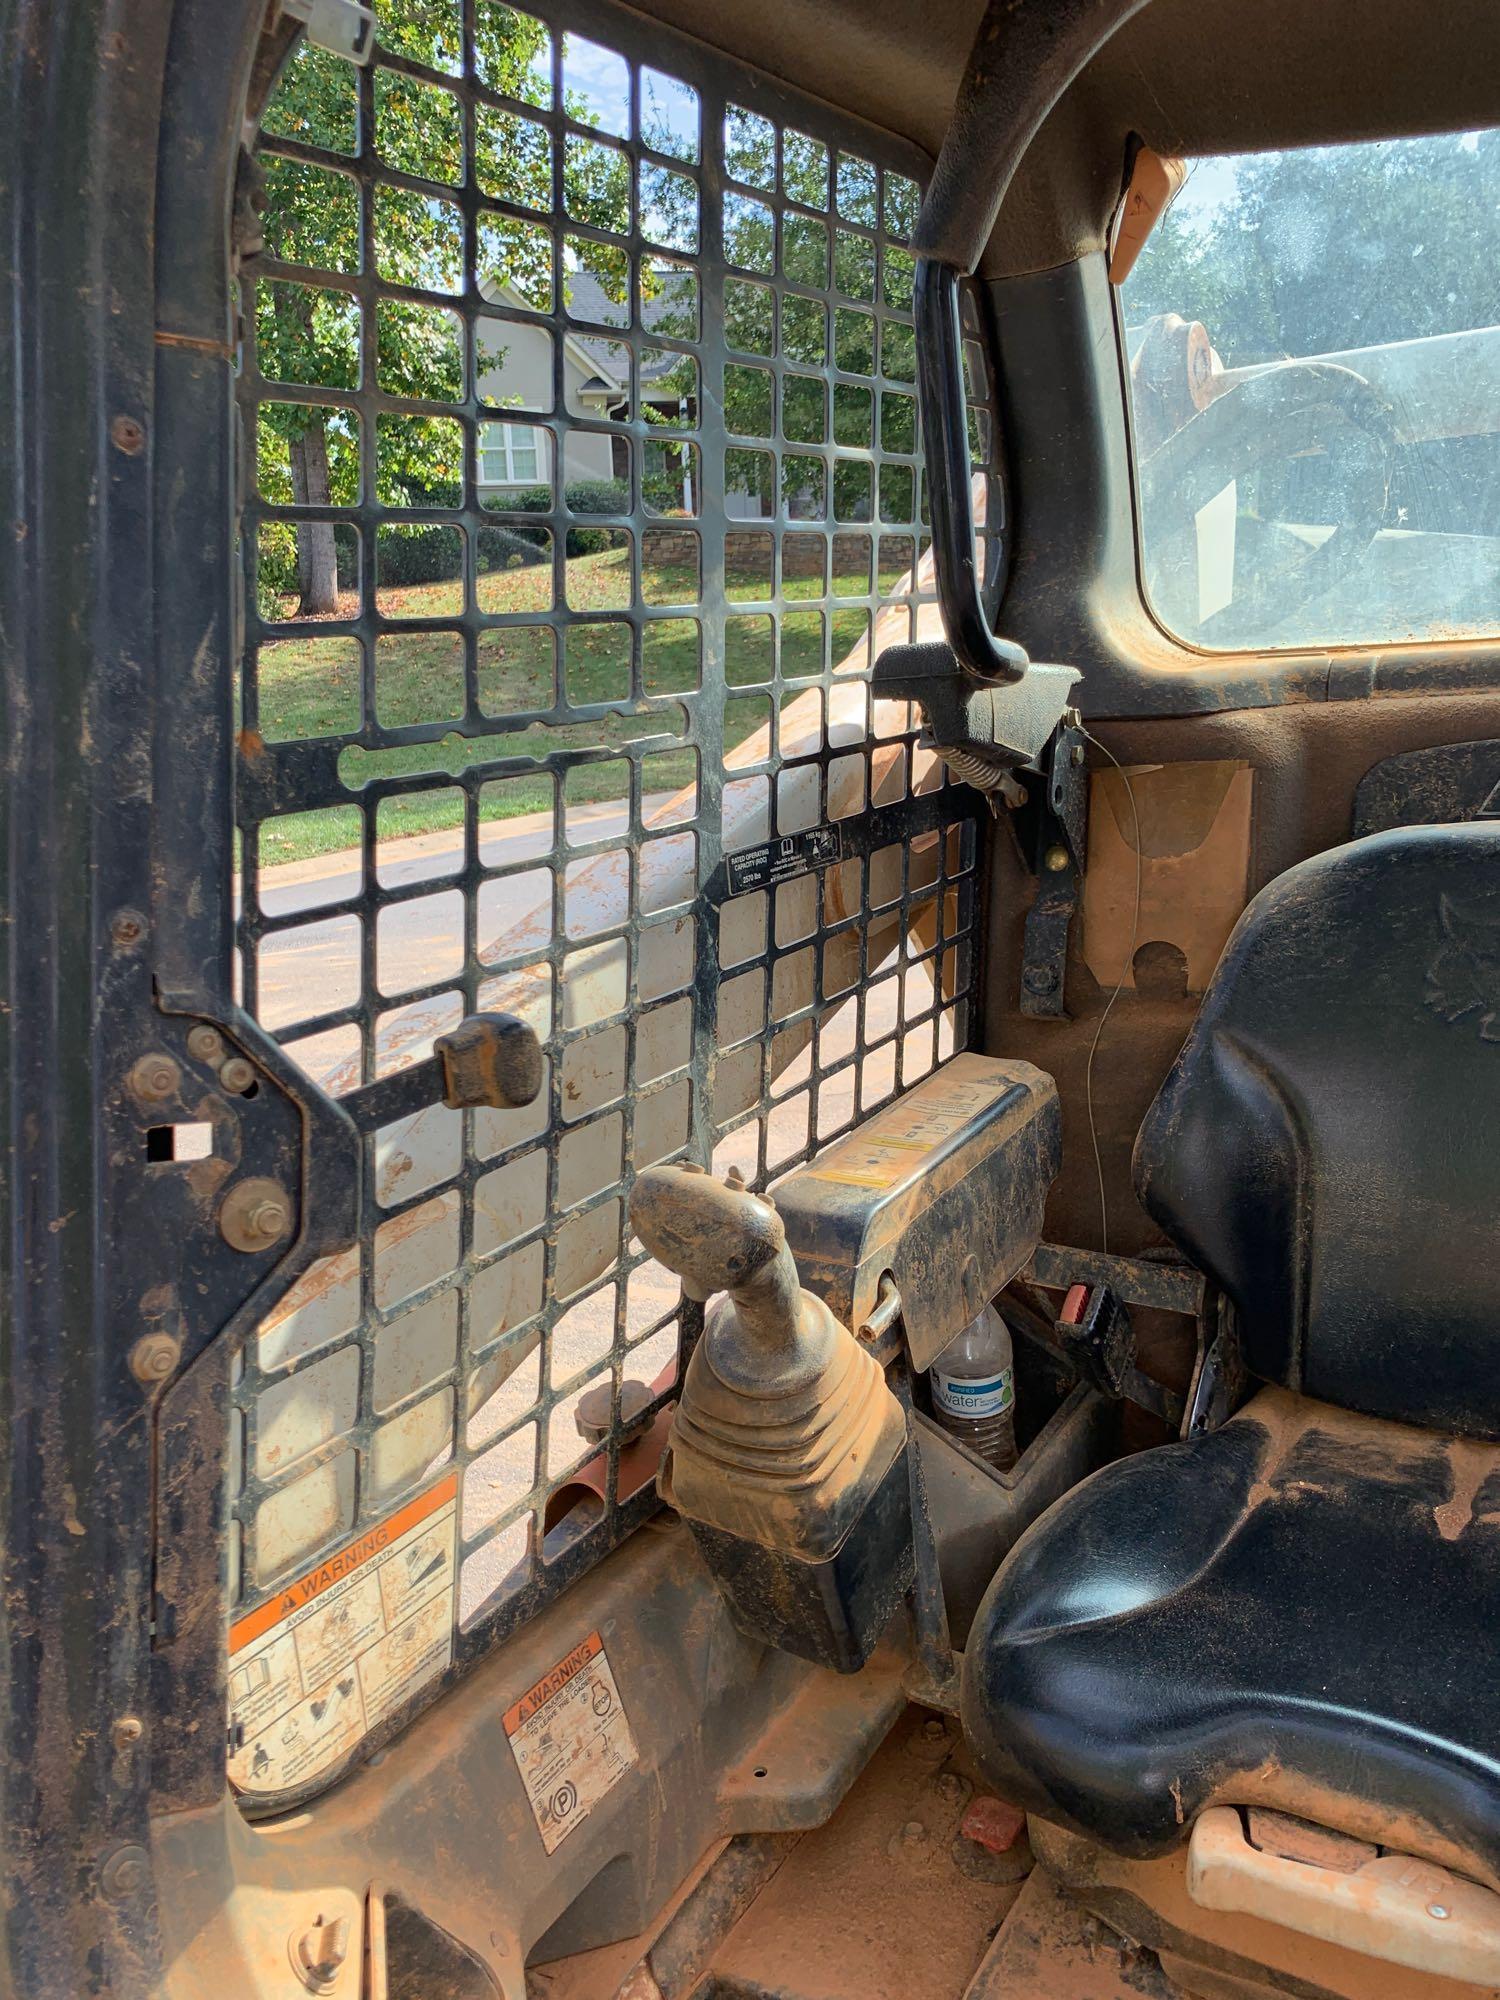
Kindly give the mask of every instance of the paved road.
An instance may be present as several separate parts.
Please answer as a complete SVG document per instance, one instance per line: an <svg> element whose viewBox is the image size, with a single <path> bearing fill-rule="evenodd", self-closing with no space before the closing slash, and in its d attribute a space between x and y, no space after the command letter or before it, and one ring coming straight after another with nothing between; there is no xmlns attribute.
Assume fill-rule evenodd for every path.
<svg viewBox="0 0 1500 2000"><path fill-rule="evenodd" d="M305 912L309 922L265 938L260 955L260 1019L277 1029L347 1005L357 997L360 959L359 921L350 916L317 920L316 910L359 893L360 851L350 850L263 871L260 882L261 908L274 917ZM463 919L461 895L443 885L462 861L463 831L455 829L393 842L381 850L377 866L384 887L431 882L433 895L390 906L380 916L376 935L380 983L386 992L415 987L461 966ZM503 934L544 905L550 892L546 871L542 867L498 880L480 892L480 940ZM550 853L553 815L541 813L481 824L480 853L487 867L512 866ZM605 846L618 841L628 827L628 810L621 801L569 809L569 836ZM307 1065L318 1081L326 1081L342 1057L335 1050ZM645 801L646 812L665 802L665 795Z"/></svg>

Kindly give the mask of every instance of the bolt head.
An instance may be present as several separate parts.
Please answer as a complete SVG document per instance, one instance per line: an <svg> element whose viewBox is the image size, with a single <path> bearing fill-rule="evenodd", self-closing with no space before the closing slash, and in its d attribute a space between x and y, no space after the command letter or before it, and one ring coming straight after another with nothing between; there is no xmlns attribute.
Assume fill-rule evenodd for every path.
<svg viewBox="0 0 1500 2000"><path fill-rule="evenodd" d="M100 1873L101 1886L109 1899L117 1901L132 1897L147 1887L150 1877L149 1857L143 1847L128 1844L116 1850L104 1860Z"/></svg>
<svg viewBox="0 0 1500 2000"><path fill-rule="evenodd" d="M320 1913L307 1928L294 1931L288 1943L292 1966L303 1986L313 1994L328 1994L334 1991L350 1954L351 1924L344 1915L328 1920Z"/></svg>
<svg viewBox="0 0 1500 2000"><path fill-rule="evenodd" d="M152 1053L140 1058L132 1068L129 1078L132 1090L139 1098L152 1103L160 1102L175 1096L180 1083L180 1070L171 1057L162 1053Z"/></svg>
<svg viewBox="0 0 1500 2000"><path fill-rule="evenodd" d="M143 1734L143 1725L139 1718L132 1715L126 1715L117 1719L112 1730L112 1738L116 1748L125 1749L139 1741Z"/></svg>
<svg viewBox="0 0 1500 2000"><path fill-rule="evenodd" d="M1434 1918L1440 1920L1446 1920L1450 1914L1449 1908L1435 1901L1427 1906L1427 1913Z"/></svg>
<svg viewBox="0 0 1500 2000"><path fill-rule="evenodd" d="M219 1226L224 1239L235 1249L248 1253L258 1252L273 1246L290 1232L293 1219L292 1203L285 1190L275 1181L259 1175L237 1183L226 1194L219 1210Z"/></svg>
<svg viewBox="0 0 1500 2000"><path fill-rule="evenodd" d="M207 1062L214 1060L223 1053L223 1041L216 1029L202 1023L190 1030L187 1039L188 1050L198 1060Z"/></svg>
<svg viewBox="0 0 1500 2000"><path fill-rule="evenodd" d="M242 1057L234 1056L224 1062L218 1072L219 1083L226 1091L237 1094L246 1091L256 1080L255 1070L250 1062Z"/></svg>
<svg viewBox="0 0 1500 2000"><path fill-rule="evenodd" d="M945 1725L940 1718L933 1716L925 1720L922 1726L922 1733L925 1739L932 1743L946 1738L948 1732Z"/></svg>
<svg viewBox="0 0 1500 2000"><path fill-rule="evenodd" d="M111 923L110 932L113 943L118 947L127 948L140 942L146 931L146 920L141 913L133 909L126 908L117 912Z"/></svg>
<svg viewBox="0 0 1500 2000"><path fill-rule="evenodd" d="M176 1369L181 1353L180 1342L172 1336L164 1333L147 1334L137 1341L131 1351L129 1361L132 1374L143 1384L154 1385L168 1378Z"/></svg>
<svg viewBox="0 0 1500 2000"><path fill-rule="evenodd" d="M1049 872L1057 873L1065 871L1069 864L1069 856L1066 848L1060 844L1054 844L1047 849L1044 856L1044 864Z"/></svg>
<svg viewBox="0 0 1500 2000"><path fill-rule="evenodd" d="M130 456L137 456L145 445L145 434L143 426L135 419L121 413L113 419L110 428L111 439L117 449Z"/></svg>

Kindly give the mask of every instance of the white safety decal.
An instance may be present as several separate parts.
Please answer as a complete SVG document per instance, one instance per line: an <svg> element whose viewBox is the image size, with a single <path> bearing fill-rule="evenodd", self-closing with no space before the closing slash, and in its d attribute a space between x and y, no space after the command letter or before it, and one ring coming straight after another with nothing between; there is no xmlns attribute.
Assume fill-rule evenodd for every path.
<svg viewBox="0 0 1500 2000"><path fill-rule="evenodd" d="M244 1794L276 1794L314 1779L344 1759L380 1721L445 1669L452 1662L457 1476L453 1474L360 1534L231 1627L228 1664L231 1738L238 1743L227 1768L231 1782Z"/></svg>
<svg viewBox="0 0 1500 2000"><path fill-rule="evenodd" d="M505 1712L504 1725L542 1840L550 1854L637 1761L636 1747L600 1634L595 1630Z"/></svg>

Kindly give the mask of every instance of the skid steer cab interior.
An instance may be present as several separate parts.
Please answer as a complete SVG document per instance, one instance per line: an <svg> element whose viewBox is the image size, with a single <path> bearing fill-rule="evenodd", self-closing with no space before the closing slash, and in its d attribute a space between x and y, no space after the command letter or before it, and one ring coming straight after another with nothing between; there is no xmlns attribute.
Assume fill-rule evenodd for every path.
<svg viewBox="0 0 1500 2000"><path fill-rule="evenodd" d="M0 1996L38 2000L1500 2000L1500 8L1478 0L764 0L752 9L647 0L0 0L1 652L5 677L0 1382Z"/></svg>

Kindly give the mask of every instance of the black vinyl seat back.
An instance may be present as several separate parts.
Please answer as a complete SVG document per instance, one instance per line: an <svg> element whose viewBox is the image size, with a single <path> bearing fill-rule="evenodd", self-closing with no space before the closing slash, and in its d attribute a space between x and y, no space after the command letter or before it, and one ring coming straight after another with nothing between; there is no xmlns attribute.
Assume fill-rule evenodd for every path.
<svg viewBox="0 0 1500 2000"><path fill-rule="evenodd" d="M1398 829L1337 848L1291 869L1256 896L1231 937L1191 1034L1143 1124L1134 1154L1137 1189L1149 1214L1234 1302L1246 1361L1254 1375L1337 1405L1463 1435L1500 1439L1500 824Z"/></svg>

